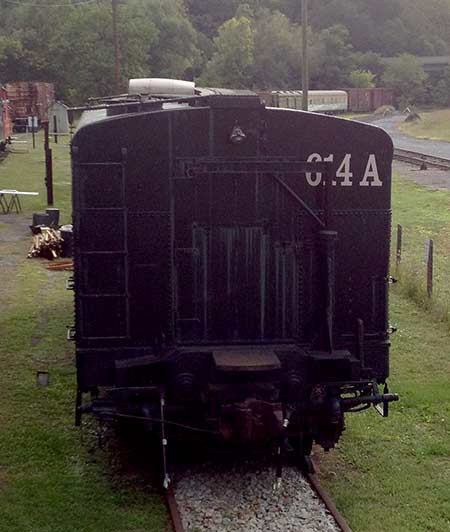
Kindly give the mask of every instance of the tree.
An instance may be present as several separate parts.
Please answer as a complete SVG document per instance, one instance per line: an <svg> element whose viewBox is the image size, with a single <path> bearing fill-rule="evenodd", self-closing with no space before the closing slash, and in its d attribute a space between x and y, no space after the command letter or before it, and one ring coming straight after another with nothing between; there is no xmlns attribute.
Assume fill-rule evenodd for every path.
<svg viewBox="0 0 450 532"><path fill-rule="evenodd" d="M218 35L214 40L215 50L211 59L207 64L204 74L200 78L198 83L207 86L219 86L235 88L246 88L250 86L253 72L252 70L254 58L255 42L254 28L250 19L244 15L240 17L234 17L223 24L219 29Z"/></svg>
<svg viewBox="0 0 450 532"><path fill-rule="evenodd" d="M374 81L375 75L371 72L367 70L360 70L358 69L351 72L349 76L349 80L352 87L359 88L369 88L375 86Z"/></svg>
<svg viewBox="0 0 450 532"><path fill-rule="evenodd" d="M297 26L292 24L287 17L279 12L272 12L265 10L260 13L255 22L255 44L253 85L259 89L290 89L299 87L301 78L301 29Z"/></svg>
<svg viewBox="0 0 450 532"><path fill-rule="evenodd" d="M427 77L418 59L412 55L406 54L401 55L392 59L388 65L383 76L383 81L386 86L394 89L396 98L398 102L401 106L408 104L414 104L423 97L424 91L424 83Z"/></svg>
<svg viewBox="0 0 450 532"><path fill-rule="evenodd" d="M344 26L349 31L349 42L357 49L363 51L367 51L371 49L371 45L377 30L365 7L361 1L349 0L332 0L324 2L311 2L310 5L311 16L310 17L313 28L317 30L321 30L329 28L336 25Z"/></svg>
<svg viewBox="0 0 450 532"><path fill-rule="evenodd" d="M4 21L0 20L0 78L3 82L21 80L40 80L56 83L58 97L66 100L70 103L81 103L89 96L99 96L114 93L114 51L111 10L111 3L94 3L86 5L57 9L22 6L8 10L7 20L8 26L2 29ZM183 77L188 70L197 68L201 60L197 45L197 35L188 19L181 0L129 0L119 6L118 28L122 60L121 64L124 88L127 78L145 76Z"/></svg>
<svg viewBox="0 0 450 532"><path fill-rule="evenodd" d="M450 107L450 68L447 68L444 73L440 80L431 89L431 98L434 103L440 106Z"/></svg>
<svg viewBox="0 0 450 532"><path fill-rule="evenodd" d="M381 61L381 56L374 52L368 52L362 53L358 51L352 54L353 62L357 70L365 70L369 71L374 74L375 78L379 77L384 73L385 68Z"/></svg>
<svg viewBox="0 0 450 532"><path fill-rule="evenodd" d="M354 68L353 55L353 49L349 41L349 32L344 26L336 25L320 32L318 36L318 45L320 48L320 68L314 77L312 74L313 83L317 88L330 89L341 87L347 85L350 73Z"/></svg>

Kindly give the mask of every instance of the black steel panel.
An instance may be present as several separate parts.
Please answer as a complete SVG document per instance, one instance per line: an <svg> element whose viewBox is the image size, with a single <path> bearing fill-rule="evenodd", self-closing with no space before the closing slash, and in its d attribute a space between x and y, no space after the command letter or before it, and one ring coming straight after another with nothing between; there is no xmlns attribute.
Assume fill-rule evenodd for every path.
<svg viewBox="0 0 450 532"><path fill-rule="evenodd" d="M76 292L78 346L101 347L91 336L106 336L124 348L139 345L151 352L163 344L168 348L179 343L218 343L297 341L307 346L318 336L324 292L322 273L323 254L319 244L318 231L326 227L337 232L335 270L334 329L338 346L353 332L356 319L363 319L367 333L385 333L387 301L385 286L389 256L391 143L385 133L367 125L294 111L268 110L247 99L214 101L211 109L205 99L203 106L114 117L83 128L74 139L74 197ZM236 145L230 138L236 125L245 133L245 139ZM331 173L328 180L323 162L329 161ZM313 170L304 161L320 161ZM97 353L97 367L103 354Z"/></svg>
<svg viewBox="0 0 450 532"><path fill-rule="evenodd" d="M127 238L129 255L132 262L137 264L146 263L162 263L167 269L170 265L170 240L171 236L170 221L170 214L167 212L143 212L129 211L128 216L128 231Z"/></svg>
<svg viewBox="0 0 450 532"><path fill-rule="evenodd" d="M125 268L124 255L120 253L107 254L101 253L95 253L91 254L86 254L82 256L80 284L80 291L84 294L119 294L123 295L125 292Z"/></svg>
<svg viewBox="0 0 450 532"><path fill-rule="evenodd" d="M84 338L123 338L127 336L126 325L126 321L127 317L126 312L125 298L113 296L82 296L81 302L82 310L82 318L81 333Z"/></svg>
<svg viewBox="0 0 450 532"><path fill-rule="evenodd" d="M125 221L123 209L107 210L95 210L84 210L78 213L79 221L77 225L76 238L83 242L82 253L91 252L124 252L124 238L125 234L124 225Z"/></svg>
<svg viewBox="0 0 450 532"><path fill-rule="evenodd" d="M91 166L81 166L79 172L79 192L80 194L79 201L81 208L114 208L121 207L124 201L123 194L122 165L93 165Z"/></svg>
<svg viewBox="0 0 450 532"><path fill-rule="evenodd" d="M130 269L130 308L131 336L134 344L145 344L152 348L156 345L160 345L165 339L170 340L172 333L172 328L170 311L171 307L171 299L167 289L169 285L169 270L162 265L154 264L135 264Z"/></svg>

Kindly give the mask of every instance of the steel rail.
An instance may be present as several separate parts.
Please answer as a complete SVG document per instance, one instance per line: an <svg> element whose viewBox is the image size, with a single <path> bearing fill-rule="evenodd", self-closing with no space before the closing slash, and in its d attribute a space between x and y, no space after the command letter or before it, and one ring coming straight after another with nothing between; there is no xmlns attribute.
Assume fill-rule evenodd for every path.
<svg viewBox="0 0 450 532"><path fill-rule="evenodd" d="M329 495L322 487L317 477L314 473L303 473L310 484L310 485L315 492L319 498L324 504L332 516L338 526L342 532L353 532L349 526L341 514L336 507L333 501Z"/></svg>
<svg viewBox="0 0 450 532"><path fill-rule="evenodd" d="M425 169L429 167L437 168L443 170L450 170L450 159L448 159L428 154L401 149L394 149L394 159L408 163L416 165Z"/></svg>
<svg viewBox="0 0 450 532"><path fill-rule="evenodd" d="M183 526L177 503L171 485L169 488L165 490L165 496L168 509L171 521L173 532L184 532Z"/></svg>

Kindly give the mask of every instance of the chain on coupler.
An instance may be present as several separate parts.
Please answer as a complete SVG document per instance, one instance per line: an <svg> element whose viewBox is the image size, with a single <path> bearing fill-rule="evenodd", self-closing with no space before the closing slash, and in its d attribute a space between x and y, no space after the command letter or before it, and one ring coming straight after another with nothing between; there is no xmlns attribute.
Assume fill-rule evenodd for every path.
<svg viewBox="0 0 450 532"><path fill-rule="evenodd" d="M171 480L168 473L167 464L167 458L166 454L167 440L165 436L165 420L164 413L165 401L164 394L161 392L160 401L161 428L161 440L163 460L163 474L164 472L163 487L168 490Z"/></svg>
<svg viewBox="0 0 450 532"><path fill-rule="evenodd" d="M273 491L279 491L282 486L282 473L283 465L284 451L286 439L287 428L289 424L289 418L284 418L281 429L280 433L280 437L279 444L277 448L276 477L273 486Z"/></svg>

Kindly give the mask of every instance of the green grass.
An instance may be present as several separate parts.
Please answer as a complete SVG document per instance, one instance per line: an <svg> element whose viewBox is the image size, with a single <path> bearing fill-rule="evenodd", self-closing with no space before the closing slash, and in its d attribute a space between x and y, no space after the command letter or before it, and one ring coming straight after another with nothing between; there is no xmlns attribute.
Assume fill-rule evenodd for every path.
<svg viewBox="0 0 450 532"><path fill-rule="evenodd" d="M392 338L390 388L401 396L401 401L392 405L389 419L382 419L372 410L347 416L347 427L338 449L322 457L321 471L324 483L355 532L450 532L450 364L448 330L394 290L391 299L391 316L400 329Z"/></svg>
<svg viewBox="0 0 450 532"><path fill-rule="evenodd" d="M399 290L422 307L431 311L435 317L450 323L450 191L435 190L419 186L395 175L393 185L393 249L392 264L395 265L396 225L401 224L403 229L402 258L398 272L392 267L393 274L399 277ZM433 298L429 299L426 292L425 241L433 238L434 249Z"/></svg>
<svg viewBox="0 0 450 532"><path fill-rule="evenodd" d="M412 136L419 138L445 141L450 142L450 111L449 109L426 112L419 112L422 119L414 122L404 122L399 127L402 131Z"/></svg>
<svg viewBox="0 0 450 532"><path fill-rule="evenodd" d="M13 147L14 150L29 150L25 153L10 153L7 158L0 163L0 188L14 189L22 191L39 192L39 197L24 197L20 199L25 212L44 212L47 206L47 194L45 184L45 159L43 139L43 134L41 130L36 136L36 148L33 149L31 135L18 134L18 140L28 140L26 145L18 144ZM53 159L54 189L54 206L60 209L60 224L71 222L71 179L69 143L68 137L61 137L58 144L50 143Z"/></svg>
<svg viewBox="0 0 450 532"><path fill-rule="evenodd" d="M355 120L359 120L371 117L374 116L370 113L366 113L363 112L359 113L344 113L341 115L336 115L339 117L347 119Z"/></svg>
<svg viewBox="0 0 450 532"><path fill-rule="evenodd" d="M450 531L450 361L448 312L450 297L450 192L438 191L418 186L395 175L393 185L393 246L395 250L395 230L397 222L403 226L403 252L398 284L391 288L390 320L399 330L392 338L390 388L401 396L400 402L392 405L389 419L381 419L373 410L366 412L347 416L347 429L336 451L322 457L322 477L338 506L355 532L437 532ZM432 301L427 298L425 284L424 243L427 238L433 238L435 247L435 291Z"/></svg>
<svg viewBox="0 0 450 532"><path fill-rule="evenodd" d="M13 243L4 237L10 230L10 222L0 216L0 258L11 256L18 261L17 267L2 268L0 332L0 532L125 532L162 531L167 524L164 506L151 478L119 468L113 457L95 448L89 426L80 431L73 427L75 376L73 346L65 341L65 326L72 323L72 294L63 288L67 273L47 271L43 261L25 259L29 241L25 238ZM449 207L450 194L422 188L395 177L394 182L394 222L404 225L404 246L401 282L392 289L391 321L400 328L393 337L391 390L400 394L401 402L392 405L390 418L383 420L373 411L347 416L347 427L338 449L323 457L321 468L325 484L355 532L397 532L450 531L450 363L448 326L436 321L431 313L424 313L408 297L412 295L405 289L408 268L424 269L422 261L425 238L434 237L437 256L448 261ZM26 198L23 202L25 216L30 219L33 211L46 209L42 140L38 138L40 148L25 155L13 154L0 164L0 187L41 192L39 198ZM55 151L55 206L61 209L63 222L70 221L70 184L68 147L52 147ZM443 262L436 281L439 294L448 294L448 283ZM37 387L36 370L49 370L51 382L50 387Z"/></svg>
<svg viewBox="0 0 450 532"><path fill-rule="evenodd" d="M39 138L38 149L27 154L12 154L0 164L1 187L41 192L39 198L23 199L24 214L0 217L0 259L17 260L16 266L3 266L1 270L0 329L0 532L159 532L165 529L167 522L166 510L154 479L144 473L137 476L118 463L114 456L98 449L93 443L92 431L88 425L79 430L73 426L73 417L76 379L73 345L65 340L66 326L73 323L73 293L65 291L66 272L50 272L45 267L47 261L25 259L32 234L11 241L11 224L31 220L32 210L45 210L45 197L42 145ZM61 207L63 221L70 221L70 185L67 147L57 146L55 168L55 207ZM38 387L35 374L39 369L50 373L50 387Z"/></svg>

